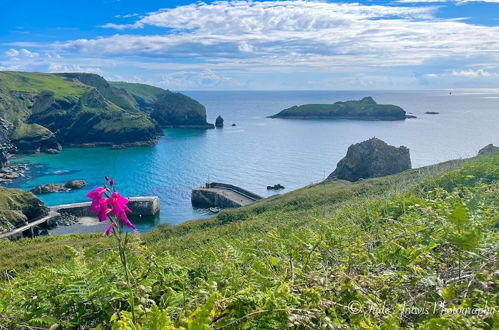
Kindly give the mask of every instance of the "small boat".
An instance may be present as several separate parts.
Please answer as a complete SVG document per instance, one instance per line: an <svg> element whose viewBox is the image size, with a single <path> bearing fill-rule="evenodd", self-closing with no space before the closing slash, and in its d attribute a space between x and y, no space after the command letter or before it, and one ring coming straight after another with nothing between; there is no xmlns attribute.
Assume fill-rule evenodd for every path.
<svg viewBox="0 0 499 330"><path fill-rule="evenodd" d="M218 207L210 207L209 210L214 213L216 213L220 212L221 209Z"/></svg>

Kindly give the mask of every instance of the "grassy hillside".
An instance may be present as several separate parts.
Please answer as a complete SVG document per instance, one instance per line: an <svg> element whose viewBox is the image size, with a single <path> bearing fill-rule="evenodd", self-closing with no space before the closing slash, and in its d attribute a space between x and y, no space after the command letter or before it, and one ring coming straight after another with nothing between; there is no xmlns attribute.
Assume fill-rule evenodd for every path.
<svg viewBox="0 0 499 330"><path fill-rule="evenodd" d="M307 104L286 109L275 115L271 116L271 118L306 119L348 119L371 120L404 120L406 115L405 111L401 108L395 105L385 104L378 104L370 97L366 97L361 100L355 101L337 102L333 104Z"/></svg>
<svg viewBox="0 0 499 330"><path fill-rule="evenodd" d="M133 252L129 256L134 279L135 313L143 329L183 328L188 329L280 329L288 327L299 329L335 328L423 328L428 329L495 328L499 315L492 308L497 305L496 269L499 217L499 155L495 154L468 161L450 162L426 168L407 171L397 175L352 183L331 181L270 198L237 210L225 210L215 218L189 222L175 227L164 225L144 235L132 235ZM0 243L0 271L8 281L0 289L0 323L8 328L14 324L44 327L57 323L64 326L132 328L128 293L112 240L95 235L70 236ZM483 308L471 314L471 308Z"/></svg>
<svg viewBox="0 0 499 330"><path fill-rule="evenodd" d="M111 85L117 88L120 88L125 90L134 96L139 103L141 102L144 104L152 104L156 101L157 97L165 91L162 89L154 86L143 84L138 83L116 82L110 82Z"/></svg>
<svg viewBox="0 0 499 330"><path fill-rule="evenodd" d="M90 143L102 143L117 144L154 141L159 133L159 129L154 121L146 114L141 111L132 95L121 89L113 87L99 75L79 73L55 74L16 72L0 72L0 115L15 126L11 139L21 152L29 152L52 149L57 151L59 143L64 145Z"/></svg>
<svg viewBox="0 0 499 330"><path fill-rule="evenodd" d="M23 191L16 189L9 189L0 187L0 233L5 232L24 224L24 222L29 221L44 215L47 211L42 202L35 197L32 193Z"/></svg>
<svg viewBox="0 0 499 330"><path fill-rule="evenodd" d="M124 90L134 96L137 102L146 112L150 112L151 117L158 122L161 127L188 127L213 128L213 125L206 123L206 108L201 104L195 100L183 94L170 91L147 85L134 83L116 82L112 82L111 84Z"/></svg>

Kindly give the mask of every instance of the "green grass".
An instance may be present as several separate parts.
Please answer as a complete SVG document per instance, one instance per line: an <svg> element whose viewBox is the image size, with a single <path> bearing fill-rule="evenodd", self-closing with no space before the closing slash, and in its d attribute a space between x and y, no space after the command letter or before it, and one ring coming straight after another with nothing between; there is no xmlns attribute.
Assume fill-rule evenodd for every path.
<svg viewBox="0 0 499 330"><path fill-rule="evenodd" d="M113 82L109 82L113 87L121 88L134 95L142 99L147 103L153 103L157 98L161 94L165 92L163 89L153 86L144 84L136 83L121 82L117 82L111 81Z"/></svg>
<svg viewBox="0 0 499 330"><path fill-rule="evenodd" d="M82 95L88 88L84 85L76 81L68 81L63 77L51 74L38 73L10 72L4 71L0 73L0 84L8 89L15 91L34 93L38 93L42 91L46 91L53 92L55 97L63 99L69 97Z"/></svg>
<svg viewBox="0 0 499 330"><path fill-rule="evenodd" d="M40 125L36 124L26 124L18 121L15 125L15 129L11 136L11 140L17 140L25 138L42 137L47 137L53 134L48 129Z"/></svg>
<svg viewBox="0 0 499 330"><path fill-rule="evenodd" d="M27 220L37 215L41 215L42 210L41 205L42 203L31 193L16 189L8 189L0 186L0 232L8 231L23 224Z"/></svg>
<svg viewBox="0 0 499 330"><path fill-rule="evenodd" d="M498 316L496 312L472 315L444 314L439 310L417 314L404 313L404 306L425 309L444 302L448 308L484 308L496 306L498 295L493 281L498 243L499 209L499 154L462 161L458 161L407 171L397 175L351 183L332 181L310 186L279 196L275 196L236 210L225 210L213 218L187 222L178 226L163 225L144 235L134 235L129 256L135 280L134 289L137 316L144 329L174 328L197 329L220 328L234 329L331 328L493 328ZM71 235L0 243L0 273L4 275L5 286L0 289L0 324L48 327L56 322L68 328L101 326L131 329L127 292L112 239L94 235ZM348 306L354 302L364 313L353 313ZM384 307L383 313L367 312L371 306Z"/></svg>

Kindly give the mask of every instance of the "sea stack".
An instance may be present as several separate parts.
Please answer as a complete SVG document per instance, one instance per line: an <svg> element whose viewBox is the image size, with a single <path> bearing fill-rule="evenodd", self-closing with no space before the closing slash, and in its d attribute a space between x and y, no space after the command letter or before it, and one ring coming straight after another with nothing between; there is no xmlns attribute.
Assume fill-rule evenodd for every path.
<svg viewBox="0 0 499 330"><path fill-rule="evenodd" d="M398 148L390 145L381 140L374 137L368 140L350 146L345 157L338 162L337 167L333 173L327 179L339 179L351 181L356 181L360 179L379 177L398 173L411 168L411 163L409 149L404 146Z"/></svg>
<svg viewBox="0 0 499 330"><path fill-rule="evenodd" d="M224 119L219 115L216 119L215 123L215 127L219 128L223 128L224 124Z"/></svg>

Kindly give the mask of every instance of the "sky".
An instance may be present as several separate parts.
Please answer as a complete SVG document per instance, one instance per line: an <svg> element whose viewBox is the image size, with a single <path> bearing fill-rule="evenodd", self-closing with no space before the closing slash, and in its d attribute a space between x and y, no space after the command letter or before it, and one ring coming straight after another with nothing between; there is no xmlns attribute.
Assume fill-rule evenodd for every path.
<svg viewBox="0 0 499 330"><path fill-rule="evenodd" d="M64 0L0 0L0 70L50 72L90 72L99 74L110 80L146 83L174 90L391 90L479 88L499 88L499 0L440 0L291 1L210 1L202 2L167 0Z"/></svg>

